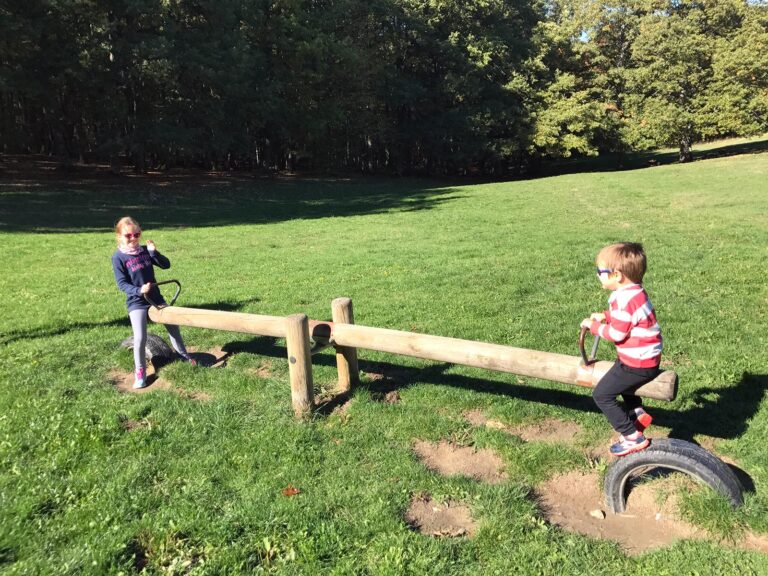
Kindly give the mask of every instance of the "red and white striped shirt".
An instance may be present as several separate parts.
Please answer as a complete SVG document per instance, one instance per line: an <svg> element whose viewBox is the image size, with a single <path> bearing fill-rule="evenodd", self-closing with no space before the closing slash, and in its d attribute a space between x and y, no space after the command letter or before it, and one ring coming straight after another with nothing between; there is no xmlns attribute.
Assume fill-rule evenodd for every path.
<svg viewBox="0 0 768 576"><path fill-rule="evenodd" d="M662 340L661 331L653 307L646 291L639 284L633 284L619 288L612 292L608 301L610 309L605 312L606 318L604 324L594 320L589 328L592 334L615 343L619 359L626 366L638 368L650 368L659 367L662 349Z"/></svg>

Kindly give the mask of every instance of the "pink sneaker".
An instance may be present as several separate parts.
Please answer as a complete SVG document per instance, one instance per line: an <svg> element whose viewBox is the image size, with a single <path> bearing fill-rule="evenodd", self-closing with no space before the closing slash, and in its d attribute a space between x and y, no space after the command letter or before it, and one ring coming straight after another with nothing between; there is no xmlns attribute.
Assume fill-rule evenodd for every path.
<svg viewBox="0 0 768 576"><path fill-rule="evenodd" d="M622 435L619 438L618 442L614 443L610 448L610 453L614 456L620 457L635 452L645 449L650 445L650 440L645 437L642 433L638 432L632 435L636 438L629 438Z"/></svg>
<svg viewBox="0 0 768 576"><path fill-rule="evenodd" d="M143 366L135 371L135 380L133 386L134 389L141 389L147 386L146 374L146 370Z"/></svg>

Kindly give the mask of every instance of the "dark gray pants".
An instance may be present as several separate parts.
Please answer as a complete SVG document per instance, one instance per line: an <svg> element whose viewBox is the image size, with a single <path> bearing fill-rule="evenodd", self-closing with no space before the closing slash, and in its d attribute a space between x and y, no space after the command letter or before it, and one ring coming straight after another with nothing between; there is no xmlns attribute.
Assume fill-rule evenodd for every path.
<svg viewBox="0 0 768 576"><path fill-rule="evenodd" d="M634 409L642 406L642 399L633 393L637 388L653 379L661 372L659 368L634 368L626 366L617 360L610 370L606 373L593 390L592 396L596 404L616 431L625 436L632 434L636 431L634 423L630 416ZM620 405L616 398L621 395L624 401L624 406Z"/></svg>

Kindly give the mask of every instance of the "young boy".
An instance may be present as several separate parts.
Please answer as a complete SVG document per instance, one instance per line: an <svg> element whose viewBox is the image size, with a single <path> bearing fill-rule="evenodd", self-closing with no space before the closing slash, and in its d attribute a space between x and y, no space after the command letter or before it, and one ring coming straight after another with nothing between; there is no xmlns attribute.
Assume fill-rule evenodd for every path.
<svg viewBox="0 0 768 576"><path fill-rule="evenodd" d="M650 443L643 433L653 419L643 408L641 398L632 393L640 386L655 378L660 372L659 368L662 349L662 337L653 306L641 284L646 270L646 256L641 244L628 242L609 245L602 249L597 256L596 261L598 278L603 288L612 292L609 298L609 309L602 313L595 313L582 321L581 326L589 328L592 334L616 343L618 359L593 390L593 400L620 435L619 440L610 447L611 455L620 456L645 449ZM626 406L621 406L616 399L621 394Z"/></svg>

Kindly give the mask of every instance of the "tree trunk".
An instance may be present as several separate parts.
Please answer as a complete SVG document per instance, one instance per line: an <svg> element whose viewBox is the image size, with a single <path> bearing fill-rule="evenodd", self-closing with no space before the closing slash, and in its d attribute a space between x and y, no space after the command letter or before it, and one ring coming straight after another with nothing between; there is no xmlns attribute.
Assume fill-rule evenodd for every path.
<svg viewBox="0 0 768 576"><path fill-rule="evenodd" d="M691 140L690 136L684 136L680 138L679 151L679 159L680 163L684 163L692 161L693 157L691 147Z"/></svg>

